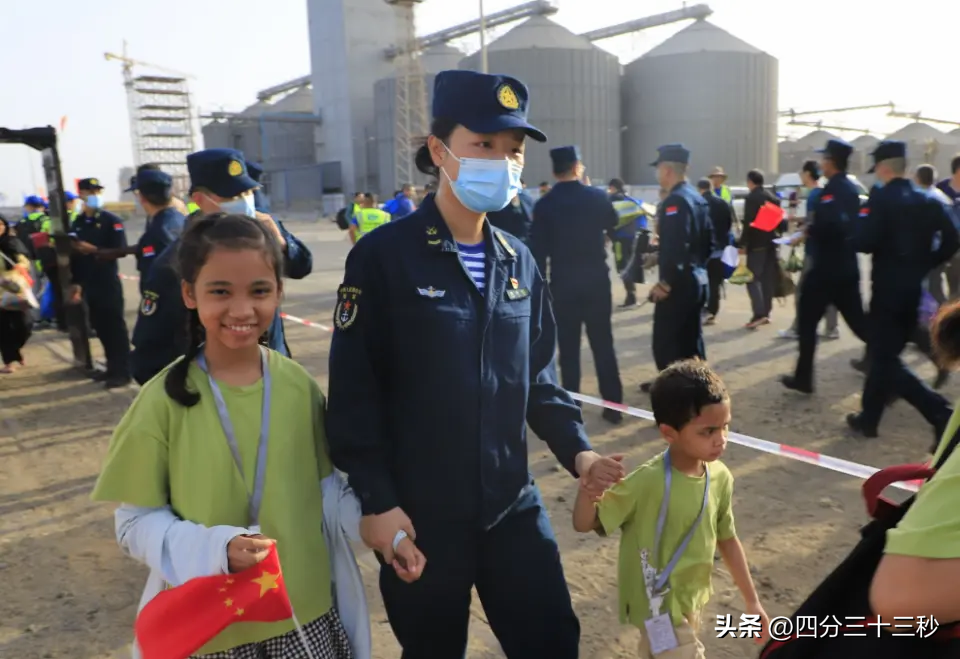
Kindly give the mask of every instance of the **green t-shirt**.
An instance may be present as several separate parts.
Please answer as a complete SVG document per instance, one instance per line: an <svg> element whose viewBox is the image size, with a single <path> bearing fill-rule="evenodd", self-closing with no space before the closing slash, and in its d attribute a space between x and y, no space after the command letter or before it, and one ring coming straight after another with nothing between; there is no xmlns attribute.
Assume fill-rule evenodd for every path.
<svg viewBox="0 0 960 659"><path fill-rule="evenodd" d="M604 532L608 535L617 529L621 529L618 577L620 621L644 629L644 621L651 617L643 576L640 553L645 547L653 558L652 563L659 571L665 567L696 519L703 501L705 477L693 477L672 469L672 485L659 557L654 546L658 516L665 488L665 472L662 453L638 468L604 494L598 505L598 515ZM736 535L732 505L733 476L725 465L718 461L707 465L710 475L710 491L707 505L700 524L669 578L669 590L665 598L665 610L669 611L675 625L682 625L685 614L696 613L705 607L712 592L712 572L717 541L730 539Z"/></svg>
<svg viewBox="0 0 960 659"><path fill-rule="evenodd" d="M243 468L242 479L224 435L206 374L193 362L189 370L188 387L200 393L200 402L192 408L184 408L168 397L163 388L167 368L145 385L113 434L108 455L93 494L95 500L121 502L142 507L161 507L169 504L180 518L207 526L248 526L248 493L252 490L259 438L263 381L244 387L220 385L237 437ZM276 540L286 586L298 618L305 624L328 612L332 604L329 557L322 533L321 479L332 473L324 431L324 399L315 380L297 363L270 350L269 364L272 381L270 439L260 519L263 534ZM295 629L292 620L273 623L236 622L200 650L203 655L278 636Z"/></svg>
<svg viewBox="0 0 960 659"><path fill-rule="evenodd" d="M896 527L887 532L885 553L933 559L960 559L960 517L956 515L957 504L960 499L960 451L954 451L930 481L922 485L913 504ZM960 426L960 406L951 417L934 458L933 465L937 461Z"/></svg>

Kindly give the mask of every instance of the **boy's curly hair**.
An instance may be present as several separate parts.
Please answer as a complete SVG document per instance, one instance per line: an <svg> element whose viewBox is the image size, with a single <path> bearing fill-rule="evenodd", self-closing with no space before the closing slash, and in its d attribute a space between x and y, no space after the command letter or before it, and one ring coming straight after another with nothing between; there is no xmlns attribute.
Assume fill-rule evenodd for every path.
<svg viewBox="0 0 960 659"><path fill-rule="evenodd" d="M674 362L659 374L651 387L650 394L653 413L657 424L665 424L679 431L698 415L705 406L729 401L729 395L721 378L703 361L696 359Z"/></svg>

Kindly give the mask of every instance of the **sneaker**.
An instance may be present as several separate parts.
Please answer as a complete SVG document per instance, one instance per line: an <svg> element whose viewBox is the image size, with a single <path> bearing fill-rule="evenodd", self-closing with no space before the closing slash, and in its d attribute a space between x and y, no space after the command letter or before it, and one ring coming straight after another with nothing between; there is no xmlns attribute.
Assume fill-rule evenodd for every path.
<svg viewBox="0 0 960 659"><path fill-rule="evenodd" d="M778 337L782 339L791 340L799 340L799 335L795 329L789 328L791 329L782 330L778 331Z"/></svg>
<svg viewBox="0 0 960 659"><path fill-rule="evenodd" d="M715 325L716 323L716 316L712 315L709 315L704 319L703 324L705 326Z"/></svg>
<svg viewBox="0 0 960 659"><path fill-rule="evenodd" d="M834 328L827 331L822 334L822 338L829 340L838 340L840 337L840 333L838 328Z"/></svg>

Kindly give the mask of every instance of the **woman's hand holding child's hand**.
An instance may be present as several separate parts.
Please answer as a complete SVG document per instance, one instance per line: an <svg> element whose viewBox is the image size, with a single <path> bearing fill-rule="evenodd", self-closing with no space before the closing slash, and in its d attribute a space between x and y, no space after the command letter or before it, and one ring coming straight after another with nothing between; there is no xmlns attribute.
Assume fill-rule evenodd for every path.
<svg viewBox="0 0 960 659"><path fill-rule="evenodd" d="M241 572L252 567L266 558L271 548L275 545L276 541L261 535L242 535L234 538L227 544L227 552L229 571L233 573Z"/></svg>
<svg viewBox="0 0 960 659"><path fill-rule="evenodd" d="M406 537L399 542L395 551L392 566L400 579L407 583L411 583L417 580L421 577L426 564L426 558L409 537Z"/></svg>

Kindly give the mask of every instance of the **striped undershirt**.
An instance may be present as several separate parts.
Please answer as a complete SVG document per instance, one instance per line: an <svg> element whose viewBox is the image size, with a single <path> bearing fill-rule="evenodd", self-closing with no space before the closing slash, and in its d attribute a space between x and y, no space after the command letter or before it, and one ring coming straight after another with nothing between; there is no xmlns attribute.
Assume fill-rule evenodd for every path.
<svg viewBox="0 0 960 659"><path fill-rule="evenodd" d="M472 277L479 291L483 293L485 289L485 251L484 242L474 245L468 245L457 243L458 248L462 262Z"/></svg>

